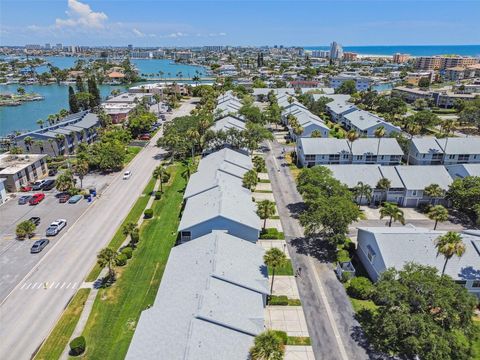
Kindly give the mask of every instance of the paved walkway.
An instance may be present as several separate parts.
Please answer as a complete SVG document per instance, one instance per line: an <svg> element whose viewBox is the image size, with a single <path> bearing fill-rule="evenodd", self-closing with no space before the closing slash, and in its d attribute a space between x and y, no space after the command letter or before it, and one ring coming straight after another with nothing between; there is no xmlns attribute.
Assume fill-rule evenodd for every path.
<svg viewBox="0 0 480 360"><path fill-rule="evenodd" d="M308 337L309 334L302 306L267 306L265 310L265 326L270 329L285 331L290 336Z"/></svg>
<svg viewBox="0 0 480 360"><path fill-rule="evenodd" d="M273 290L272 295L281 295L286 296L290 299L300 299L295 277L293 276L280 276L275 276ZM269 277L269 283L271 287L271 277Z"/></svg>
<svg viewBox="0 0 480 360"><path fill-rule="evenodd" d="M290 259L290 255L286 247L286 241L284 240L273 240L261 239L259 240L258 240L257 244L261 245L265 250L268 250L274 247L279 249L283 251L288 259L289 257Z"/></svg>
<svg viewBox="0 0 480 360"><path fill-rule="evenodd" d="M315 360L313 350L311 346L286 346L285 351L285 355L284 360Z"/></svg>
<svg viewBox="0 0 480 360"><path fill-rule="evenodd" d="M343 286L337 279L334 273L332 264L321 261L322 249L311 240L303 237L303 229L295 218L297 210L303 205L303 200L297 190L295 183L287 165L281 153L283 146L277 143L267 143L271 149L266 158L267 167L284 231L286 236L288 249L295 268L302 267L302 277L296 279L314 352L318 359L339 360L361 360L369 358L367 351L353 338L359 338L363 340L359 325L354 316L354 312Z"/></svg>

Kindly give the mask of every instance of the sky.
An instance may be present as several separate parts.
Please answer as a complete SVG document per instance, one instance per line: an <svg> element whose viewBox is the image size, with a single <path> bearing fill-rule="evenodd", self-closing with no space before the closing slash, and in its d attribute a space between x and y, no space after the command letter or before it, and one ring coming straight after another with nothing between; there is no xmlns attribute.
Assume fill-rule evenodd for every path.
<svg viewBox="0 0 480 360"><path fill-rule="evenodd" d="M374 1L320 0L301 1L283 0L218 0L214 1L154 0L0 0L0 45L55 44L93 46L102 45L123 46L130 44L137 46L184 46L225 45L244 46L253 45L316 46L327 45L334 40L344 45L443 45L480 44L480 1L444 0L378 0Z"/></svg>

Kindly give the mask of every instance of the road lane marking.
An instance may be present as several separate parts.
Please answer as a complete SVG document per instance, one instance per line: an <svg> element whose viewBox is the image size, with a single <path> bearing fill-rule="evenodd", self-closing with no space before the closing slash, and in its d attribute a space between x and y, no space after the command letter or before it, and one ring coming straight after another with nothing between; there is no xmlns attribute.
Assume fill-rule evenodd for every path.
<svg viewBox="0 0 480 360"><path fill-rule="evenodd" d="M22 290L26 285L26 283L24 283L21 288Z"/></svg>
<svg viewBox="0 0 480 360"><path fill-rule="evenodd" d="M77 285L77 282L76 282L72 285L72 289L75 289Z"/></svg>
<svg viewBox="0 0 480 360"><path fill-rule="evenodd" d="M57 283L57 286L56 284L55 289L57 289L60 284L61 283Z"/></svg>
<svg viewBox="0 0 480 360"><path fill-rule="evenodd" d="M56 282L52 282L49 288L52 288L55 283Z"/></svg>
<svg viewBox="0 0 480 360"><path fill-rule="evenodd" d="M64 281L62 285L60 288L61 289L63 289L66 283Z"/></svg>
<svg viewBox="0 0 480 360"><path fill-rule="evenodd" d="M66 287L67 290L70 286L71 284L71 283L70 281Z"/></svg>

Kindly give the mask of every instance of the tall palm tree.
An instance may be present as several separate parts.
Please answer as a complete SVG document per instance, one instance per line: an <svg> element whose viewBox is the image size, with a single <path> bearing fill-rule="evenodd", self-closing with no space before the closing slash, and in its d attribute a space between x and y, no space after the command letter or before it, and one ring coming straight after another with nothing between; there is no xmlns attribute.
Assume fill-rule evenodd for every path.
<svg viewBox="0 0 480 360"><path fill-rule="evenodd" d="M265 160L262 156L258 155L255 155L252 160L254 167L258 174L264 171L265 171Z"/></svg>
<svg viewBox="0 0 480 360"><path fill-rule="evenodd" d="M453 119L446 119L448 120L444 120L441 126L441 128L444 132L444 133L447 137L451 134L449 133L454 133L457 127L457 121Z"/></svg>
<svg viewBox="0 0 480 360"><path fill-rule="evenodd" d="M437 184L432 184L424 188L424 194L431 198L431 204L435 204L439 198L441 198L445 196L445 191Z"/></svg>
<svg viewBox="0 0 480 360"><path fill-rule="evenodd" d="M49 144L51 145L52 151L55 157L57 156L57 153L56 153L54 145L55 141L55 140L51 138L49 139L48 140Z"/></svg>
<svg viewBox="0 0 480 360"><path fill-rule="evenodd" d="M399 221L403 226L405 223L404 214L402 210L397 205L393 203L385 202L380 210L380 219L383 219L385 217L389 217L389 227L391 227L393 221Z"/></svg>
<svg viewBox="0 0 480 360"><path fill-rule="evenodd" d="M38 126L39 125L42 130L43 128L43 127L45 123L46 122L42 119L38 119L36 122Z"/></svg>
<svg viewBox="0 0 480 360"><path fill-rule="evenodd" d="M163 180L166 169L161 165L160 165L156 167L153 172L153 177L156 179L160 179L160 191L163 192Z"/></svg>
<svg viewBox="0 0 480 360"><path fill-rule="evenodd" d="M406 131L410 136L408 148L407 161L407 166L409 165L410 159L410 149L414 135L418 135L420 133L421 129L421 127L419 125L412 121L411 121L406 124L405 129Z"/></svg>
<svg viewBox="0 0 480 360"><path fill-rule="evenodd" d="M116 258L117 254L116 253L113 249L109 248L103 248L97 256L97 262L102 268L106 266L108 266L109 276L110 280L114 281L115 277L115 270L114 270L116 263Z"/></svg>
<svg viewBox="0 0 480 360"><path fill-rule="evenodd" d="M382 201L386 201L387 199L387 193L391 186L391 182L388 178L382 177L377 183L376 188L382 190L382 193L384 193L384 200L382 195Z"/></svg>
<svg viewBox="0 0 480 360"><path fill-rule="evenodd" d="M200 140L200 136L199 132L195 129L193 128L191 128L187 130L186 135L188 139L190 139L192 145L191 150L192 162L195 154L195 148L199 142Z"/></svg>
<svg viewBox="0 0 480 360"><path fill-rule="evenodd" d="M374 133L375 137L378 138L377 152L376 157L377 155L377 162L378 160L379 151L381 139L382 138L385 136L386 132L386 131L384 127L385 126L381 126L377 128Z"/></svg>
<svg viewBox="0 0 480 360"><path fill-rule="evenodd" d="M435 246L437 249L437 257L440 253L445 257L445 262L442 271L442 276L444 275L447 263L453 256L462 257L466 250L465 245L460 234L450 231L436 239Z"/></svg>
<svg viewBox="0 0 480 360"><path fill-rule="evenodd" d="M248 189L252 191L253 191L258 182L258 176L257 172L253 169L246 172L243 177L243 186Z"/></svg>
<svg viewBox="0 0 480 360"><path fill-rule="evenodd" d="M264 220L263 226L263 230L265 230L266 226L266 220L271 217L274 216L276 211L274 202L269 200L261 200L257 205L257 214L260 218L260 219Z"/></svg>
<svg viewBox="0 0 480 360"><path fill-rule="evenodd" d="M273 247L266 252L263 259L267 267L271 269L272 275L272 280L271 284L270 295L274 294L273 293L273 288L275 273L276 268L284 266L286 264L287 260L285 253L281 250L277 248Z"/></svg>
<svg viewBox="0 0 480 360"><path fill-rule="evenodd" d="M38 140L34 142L34 146L35 145L40 148L40 153L43 154L44 152L44 145L43 141L39 140Z"/></svg>
<svg viewBox="0 0 480 360"><path fill-rule="evenodd" d="M353 142L357 140L359 138L359 134L354 130L350 130L347 134L347 136L346 136L351 145L350 148L351 146L352 162L353 160Z"/></svg>
<svg viewBox="0 0 480 360"><path fill-rule="evenodd" d="M280 337L272 330L268 330L261 333L255 337L253 347L249 350L250 360L280 360L284 359L285 345Z"/></svg>
<svg viewBox="0 0 480 360"><path fill-rule="evenodd" d="M87 175L89 170L89 166L88 162L84 160L80 161L79 162L78 158L74 168L75 172L78 177L80 181L80 188L83 188L83 180L85 176L86 175Z"/></svg>
<svg viewBox="0 0 480 360"><path fill-rule="evenodd" d="M364 196L368 201L370 203L372 196L373 191L371 186L360 181L359 181L353 190L355 197L355 198L359 198L358 205L360 206Z"/></svg>
<svg viewBox="0 0 480 360"><path fill-rule="evenodd" d="M30 149L33 144L33 142L34 142L32 137L30 136L26 136L23 141L26 146L26 147L27 152L30 152Z"/></svg>
<svg viewBox="0 0 480 360"><path fill-rule="evenodd" d="M427 214L428 218L435 221L434 227L433 230L436 230L438 222L443 222L448 220L448 211L444 206L440 205L435 205L437 206L433 206L428 210Z"/></svg>

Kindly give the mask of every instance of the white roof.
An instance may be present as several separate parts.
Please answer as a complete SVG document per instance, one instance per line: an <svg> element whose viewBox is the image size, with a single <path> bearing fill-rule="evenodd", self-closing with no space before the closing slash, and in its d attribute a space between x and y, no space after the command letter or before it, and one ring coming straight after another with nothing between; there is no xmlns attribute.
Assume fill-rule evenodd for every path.
<svg viewBox="0 0 480 360"><path fill-rule="evenodd" d="M439 144L437 143L436 138L432 137L417 137L419 138L414 138L412 139L412 143L413 147L417 149L418 153L423 154L428 154L443 153L443 151Z"/></svg>
<svg viewBox="0 0 480 360"><path fill-rule="evenodd" d="M264 250L259 246L220 231L216 231L192 241L172 248L153 307L142 312L126 357L127 360L179 359L190 360L223 359L246 360L255 335L264 330L264 296L269 293L267 273L263 260Z"/></svg>
<svg viewBox="0 0 480 360"><path fill-rule="evenodd" d="M240 131L245 130L245 122L240 119L236 117L229 115L228 115L224 117L215 121L213 125L213 130L216 131L226 131L230 129L235 129Z"/></svg>
<svg viewBox="0 0 480 360"><path fill-rule="evenodd" d="M468 137L464 138L456 137L450 137L447 142L447 138L438 139L436 140L446 154L456 154L454 155L463 154L480 154L480 137Z"/></svg>
<svg viewBox="0 0 480 360"><path fill-rule="evenodd" d="M371 154L376 155L378 150L378 155L399 155L403 156L403 152L401 148L396 139L392 138L385 138L381 139L371 138L361 138L356 140L353 144L352 149L353 155L358 155Z"/></svg>
<svg viewBox="0 0 480 360"><path fill-rule="evenodd" d="M413 166L395 166L395 168L406 188L412 190L422 190L426 187L432 184L438 184L442 189L447 190L449 186L453 181L451 177L444 166L440 165L417 165Z"/></svg>
<svg viewBox="0 0 480 360"><path fill-rule="evenodd" d="M189 180L184 193L184 199L186 199L203 192L216 187L225 188L242 188L242 178L236 176L226 172L219 170L214 170L212 171L202 171L192 174Z"/></svg>
<svg viewBox="0 0 480 360"><path fill-rule="evenodd" d="M332 176L342 183L346 185L350 189L356 186L360 182L370 185L374 190L379 180L383 177L379 170L379 166L374 164L343 164L339 165L323 165L332 171Z"/></svg>
<svg viewBox="0 0 480 360"><path fill-rule="evenodd" d="M343 139L327 138L300 138L297 142L305 155L340 154L350 154L350 148L348 144L347 140Z"/></svg>
<svg viewBox="0 0 480 360"><path fill-rule="evenodd" d="M207 171L212 172L216 170L220 170L242 178L245 172L253 168L253 165L250 157L245 153L227 148L223 148L206 156L200 160L197 171Z"/></svg>

